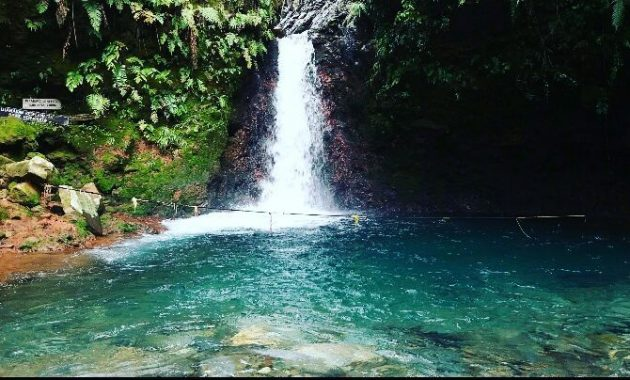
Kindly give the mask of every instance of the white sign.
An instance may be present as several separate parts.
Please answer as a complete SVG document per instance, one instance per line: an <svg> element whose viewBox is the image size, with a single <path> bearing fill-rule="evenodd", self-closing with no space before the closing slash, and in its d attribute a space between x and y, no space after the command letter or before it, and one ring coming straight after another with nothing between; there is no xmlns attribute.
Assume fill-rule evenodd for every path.
<svg viewBox="0 0 630 380"><path fill-rule="evenodd" d="M43 99L30 98L22 100L22 108L29 110L58 110L62 108L61 102L57 99Z"/></svg>

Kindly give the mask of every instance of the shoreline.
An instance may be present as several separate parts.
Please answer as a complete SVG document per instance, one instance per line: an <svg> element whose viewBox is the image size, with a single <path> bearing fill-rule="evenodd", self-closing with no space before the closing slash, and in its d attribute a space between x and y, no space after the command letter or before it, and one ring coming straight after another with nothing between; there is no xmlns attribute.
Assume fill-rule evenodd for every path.
<svg viewBox="0 0 630 380"><path fill-rule="evenodd" d="M125 240L136 238L144 234L162 234L166 229L161 223L163 219L156 216L144 217L135 217L120 213L112 215L119 221L132 224L137 227L137 231L129 232L113 231L103 236L91 236L80 241L64 244L55 249L39 250L28 252L22 251L14 245L6 246L0 246L0 286L33 277L42 272L47 273L88 264L91 259L83 253L91 248L108 247ZM28 227L29 221L20 220L19 227ZM33 234L46 233L45 229L28 231ZM3 221L2 227L7 228L7 223Z"/></svg>

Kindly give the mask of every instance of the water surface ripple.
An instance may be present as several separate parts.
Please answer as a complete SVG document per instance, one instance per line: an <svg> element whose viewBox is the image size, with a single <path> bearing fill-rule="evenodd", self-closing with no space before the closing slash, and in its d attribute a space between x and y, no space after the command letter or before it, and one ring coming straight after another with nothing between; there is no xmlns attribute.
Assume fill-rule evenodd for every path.
<svg viewBox="0 0 630 380"><path fill-rule="evenodd" d="M630 375L630 246L624 235L585 233L583 225L537 223L535 229L536 240L526 239L510 221L468 222L415 221L411 219L370 220L357 226L345 221L303 229L285 229L275 232L256 230L189 236L148 238L89 253L95 257L91 265L57 272L0 288L0 375L201 375L218 376L241 375L526 375L572 376L583 375Z"/></svg>

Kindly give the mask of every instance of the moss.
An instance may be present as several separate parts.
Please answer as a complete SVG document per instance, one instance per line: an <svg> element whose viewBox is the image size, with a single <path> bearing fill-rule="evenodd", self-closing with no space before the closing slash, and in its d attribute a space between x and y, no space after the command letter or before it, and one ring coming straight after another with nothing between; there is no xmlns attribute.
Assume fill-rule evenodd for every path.
<svg viewBox="0 0 630 380"><path fill-rule="evenodd" d="M88 237L88 236L92 235L92 234L89 229L88 222L84 219L80 219L74 222L74 223L76 227L79 237L84 238Z"/></svg>
<svg viewBox="0 0 630 380"><path fill-rule="evenodd" d="M35 157L39 157L42 158L47 159L45 155L41 153L37 152L28 152L25 159L29 160Z"/></svg>
<svg viewBox="0 0 630 380"><path fill-rule="evenodd" d="M19 250L24 251L31 251L38 245L40 241L36 238L32 237L30 237L26 239L18 246Z"/></svg>
<svg viewBox="0 0 630 380"><path fill-rule="evenodd" d="M75 125L70 125L64 132L64 139L75 149L79 152L91 154L100 146L107 145L127 151L140 136L139 132L134 124L128 121L112 117L101 120L97 124Z"/></svg>
<svg viewBox="0 0 630 380"><path fill-rule="evenodd" d="M3 221L9 219L10 216L8 210L3 207L0 207L0 221Z"/></svg>
<svg viewBox="0 0 630 380"><path fill-rule="evenodd" d="M7 164L15 162L6 156L0 155L0 167L1 167Z"/></svg>
<svg viewBox="0 0 630 380"><path fill-rule="evenodd" d="M122 222L117 225L119 231L121 231L123 233L128 234L137 232L138 228L136 225L124 222Z"/></svg>
<svg viewBox="0 0 630 380"><path fill-rule="evenodd" d="M40 128L34 124L28 124L15 117L0 117L0 145L10 145L25 142L34 142L40 132Z"/></svg>
<svg viewBox="0 0 630 380"><path fill-rule="evenodd" d="M68 185L79 189L84 184L92 181L92 177L89 173L89 169L85 163L86 162L72 162L65 165L62 170L53 173L49 181L52 185Z"/></svg>
<svg viewBox="0 0 630 380"><path fill-rule="evenodd" d="M39 205L40 199L39 192L31 184L27 183L11 183L9 186L9 192L8 196L11 201L25 206L32 207Z"/></svg>
<svg viewBox="0 0 630 380"><path fill-rule="evenodd" d="M99 169L94 172L94 177L93 175L94 182L99 189L104 193L111 193L113 189L121 185L120 179L116 176L110 173L108 173L101 169Z"/></svg>
<svg viewBox="0 0 630 380"><path fill-rule="evenodd" d="M48 159L57 164L65 164L69 162L77 160L79 156L75 153L68 150L56 150L47 154Z"/></svg>

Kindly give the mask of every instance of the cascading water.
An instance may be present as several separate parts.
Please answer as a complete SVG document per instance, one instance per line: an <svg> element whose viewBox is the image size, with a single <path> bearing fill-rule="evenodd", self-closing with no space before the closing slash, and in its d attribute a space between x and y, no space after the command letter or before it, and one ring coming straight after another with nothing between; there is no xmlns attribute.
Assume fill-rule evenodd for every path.
<svg viewBox="0 0 630 380"><path fill-rule="evenodd" d="M271 211L308 212L327 210L331 209L333 204L331 193L322 181L322 169L324 161L323 140L323 120L320 110L320 101L315 87L316 69L313 63L314 48L306 33L286 37L279 40L279 78L275 94L274 104L276 110L275 137L268 142L267 150L272 158L270 176L263 184L261 198L257 208Z"/></svg>
<svg viewBox="0 0 630 380"><path fill-rule="evenodd" d="M325 214L335 209L332 195L323 178L324 155L323 144L323 131L324 121L320 109L320 101L316 89L316 68L313 62L314 48L306 32L288 36L279 40L279 55L278 60L279 76L277 86L274 93L274 104L276 116L273 136L266 142L266 149L271 159L269 163L269 176L261 185L261 196L258 202L252 205L234 205L236 208L276 213L272 215L245 213L212 213L195 218L165 222L172 234L189 234L246 229L260 229L319 226L335 220L328 217L320 217L292 215L282 215L282 213L318 213Z"/></svg>

